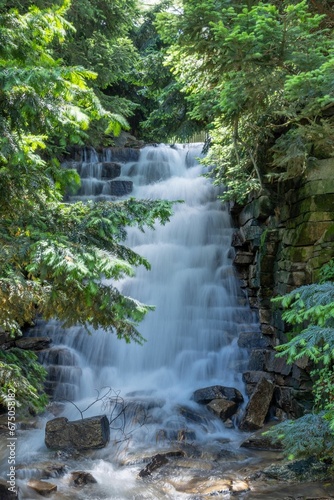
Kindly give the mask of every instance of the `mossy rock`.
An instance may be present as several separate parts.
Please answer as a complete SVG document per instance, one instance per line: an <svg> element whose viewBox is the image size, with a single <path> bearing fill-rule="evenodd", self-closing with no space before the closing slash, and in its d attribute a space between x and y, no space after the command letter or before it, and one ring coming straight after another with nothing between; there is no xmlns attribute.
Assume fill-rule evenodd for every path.
<svg viewBox="0 0 334 500"><path fill-rule="evenodd" d="M314 250L313 246L308 246L302 247L304 246L296 247L290 246L284 248L281 253L281 260L295 262L308 262L311 258L313 256Z"/></svg>
<svg viewBox="0 0 334 500"><path fill-rule="evenodd" d="M321 222L304 222L294 229L286 230L283 234L283 243L287 245L296 246L302 246L313 245L320 240L323 240L329 229L333 224L329 221L323 221ZM333 231L333 242L334 240L334 229Z"/></svg>
<svg viewBox="0 0 334 500"><path fill-rule="evenodd" d="M312 164L312 166L308 166L304 175L307 180L310 181L321 179L333 179L334 163L334 158L330 158L318 161Z"/></svg>
<svg viewBox="0 0 334 500"><path fill-rule="evenodd" d="M312 212L334 212L334 194L323 193L309 197L305 199L300 203L295 205L297 210L299 210L299 213Z"/></svg>
<svg viewBox="0 0 334 500"><path fill-rule="evenodd" d="M315 180L311 182L307 182L303 187L296 191L296 201L304 200L306 198L317 195L332 194L334 197L334 177L326 179Z"/></svg>

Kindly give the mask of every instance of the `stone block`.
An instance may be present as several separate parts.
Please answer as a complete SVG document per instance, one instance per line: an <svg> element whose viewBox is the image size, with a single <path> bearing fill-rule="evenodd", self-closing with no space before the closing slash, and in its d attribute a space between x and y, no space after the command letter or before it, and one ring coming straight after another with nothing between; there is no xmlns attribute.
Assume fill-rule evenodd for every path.
<svg viewBox="0 0 334 500"><path fill-rule="evenodd" d="M235 231L232 236L232 240L231 245L234 247L242 247L245 243L245 239L241 231Z"/></svg>
<svg viewBox="0 0 334 500"><path fill-rule="evenodd" d="M270 346L270 341L259 332L241 332L239 335L238 342L238 346L242 348L250 349L257 348L265 348Z"/></svg>
<svg viewBox="0 0 334 500"><path fill-rule="evenodd" d="M247 384L251 384L255 386L262 378L265 378L269 380L273 381L274 378L273 375L267 372L261 371L247 371L243 373L243 381Z"/></svg>
<svg viewBox="0 0 334 500"><path fill-rule="evenodd" d="M96 449L104 447L109 441L110 433L109 422L106 416L102 415L69 422L67 418L63 417L56 418L47 422L45 432L45 443L48 448L55 449L70 449L72 448L80 450L91 449Z"/></svg>
<svg viewBox="0 0 334 500"><path fill-rule="evenodd" d="M271 255L265 255L261 254L260 257L260 267L261 273L273 273L275 264L275 256Z"/></svg>
<svg viewBox="0 0 334 500"><path fill-rule="evenodd" d="M260 308L259 311L259 318L261 323L271 324L272 314L270 309Z"/></svg>
<svg viewBox="0 0 334 500"><path fill-rule="evenodd" d="M253 263L254 258L254 254L251 252L241 251L237 251L237 252L234 259L234 264L237 265L248 265L252 263Z"/></svg>
<svg viewBox="0 0 334 500"><path fill-rule="evenodd" d="M113 179L119 177L121 173L121 165L117 163L113 162L103 162L102 164L101 177L104 179Z"/></svg>
<svg viewBox="0 0 334 500"><path fill-rule="evenodd" d="M133 188L133 183L132 181L122 180L113 180L108 182L109 188L109 193L105 193L105 194L109 194L113 196L124 196L132 192Z"/></svg>
<svg viewBox="0 0 334 500"><path fill-rule="evenodd" d="M274 327L271 325L265 324L261 324L261 331L263 335L272 336L275 332Z"/></svg>
<svg viewBox="0 0 334 500"><path fill-rule="evenodd" d="M265 362L265 355L266 351L262 349L256 349L251 352L248 365L248 370L253 371L262 371L264 370Z"/></svg>
<svg viewBox="0 0 334 500"><path fill-rule="evenodd" d="M265 359L264 366L266 371L278 373L287 376L291 373L292 369L292 366L287 364L286 362L286 358L284 357L276 357L276 351L271 350L273 351L266 351L265 355Z"/></svg>
<svg viewBox="0 0 334 500"><path fill-rule="evenodd" d="M225 421L231 417L235 414L238 408L238 404L236 402L223 399L215 399L206 405L206 406L210 412L211 412L221 419L221 420Z"/></svg>
<svg viewBox="0 0 334 500"><path fill-rule="evenodd" d="M299 225L295 228L287 230L283 233L283 242L285 245L298 246L309 246L324 238L330 226L334 225L329 221L323 221L321 222L304 222Z"/></svg>
<svg viewBox="0 0 334 500"><path fill-rule="evenodd" d="M254 391L249 400L239 426L240 429L246 431L251 431L260 429L263 425L266 417L269 410L274 391L274 384L266 378L262 377L256 386Z"/></svg>

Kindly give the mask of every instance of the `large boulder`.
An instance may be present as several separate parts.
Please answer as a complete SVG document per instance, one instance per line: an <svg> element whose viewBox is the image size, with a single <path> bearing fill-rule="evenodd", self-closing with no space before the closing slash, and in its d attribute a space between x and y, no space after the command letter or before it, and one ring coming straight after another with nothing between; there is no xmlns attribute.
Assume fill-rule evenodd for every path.
<svg viewBox="0 0 334 500"><path fill-rule="evenodd" d="M235 403L239 404L243 402L243 397L241 393L235 388L216 385L217 386L212 386L196 390L193 394L193 398L197 403L205 405L216 399L223 399L235 402Z"/></svg>
<svg viewBox="0 0 334 500"><path fill-rule="evenodd" d="M274 391L274 385L271 381L264 377L262 377L259 381L254 390L247 405L239 427L241 430L248 431L254 431L260 429L263 425L270 406Z"/></svg>
<svg viewBox="0 0 334 500"><path fill-rule="evenodd" d="M55 449L73 449L82 450L104 448L109 441L110 433L109 421L105 415L101 415L70 422L64 417L59 417L47 422L45 432L45 443L48 448Z"/></svg>

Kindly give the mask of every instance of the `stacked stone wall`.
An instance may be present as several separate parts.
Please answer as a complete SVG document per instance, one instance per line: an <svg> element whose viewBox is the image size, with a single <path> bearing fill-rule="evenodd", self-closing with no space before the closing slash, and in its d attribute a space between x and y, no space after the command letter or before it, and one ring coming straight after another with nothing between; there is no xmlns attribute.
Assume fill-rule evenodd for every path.
<svg viewBox="0 0 334 500"><path fill-rule="evenodd" d="M271 299L276 296L285 294L299 286L312 283L317 280L321 266L334 257L334 158L320 161L307 169L300 178L279 183L272 189L265 191L242 207L232 207L231 211L234 217L237 228L233 241L236 252L234 263L239 274L241 284L248 296L251 307L258 311L262 334L249 337L247 347L250 353L248 370L244 375L247 391L251 395L261 375L269 378L275 385L272 413L279 417L297 418L312 406L310 367L307 360L299 360L298 364L288 366L284 359L275 357L274 347L286 341L289 327L282 320L281 311L273 306ZM240 338L239 345L244 346L245 339Z"/></svg>

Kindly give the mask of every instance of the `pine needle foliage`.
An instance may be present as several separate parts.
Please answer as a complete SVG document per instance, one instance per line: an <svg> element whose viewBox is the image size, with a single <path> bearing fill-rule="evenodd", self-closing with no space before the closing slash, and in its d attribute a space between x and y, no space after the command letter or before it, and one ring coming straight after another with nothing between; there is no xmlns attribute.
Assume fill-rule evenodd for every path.
<svg viewBox="0 0 334 500"><path fill-rule="evenodd" d="M334 452L334 282L329 280L334 278L333 259L320 270L320 283L299 287L283 297L272 299L274 303L279 304L284 310L282 318L293 327L289 341L276 347L279 356L286 356L287 362L292 363L303 357L308 358L314 367L311 373L313 382L314 408L313 413L304 416L293 422L283 422L267 433L276 440L281 440L287 452L290 457L306 457L314 455L321 459L328 459L333 460Z"/></svg>
<svg viewBox="0 0 334 500"><path fill-rule="evenodd" d="M43 10L31 5L28 10L0 10L0 329L15 337L21 334L24 327L33 324L37 316L59 319L64 326L81 325L88 331L93 328L108 330L127 342L134 341L140 343L144 341L137 328L140 321L153 307L121 294L117 287L117 280L133 274L136 266L150 267L146 259L135 253L124 244L127 227L136 226L142 230L153 229L156 223L166 224L172 213L172 202L130 199L116 203L63 203L64 192L79 186L80 180L76 171L61 168L60 159L70 145L80 145L85 141L91 122L102 119L108 124L107 133L117 134L127 123L123 117L105 109L87 82L96 78L96 74L79 66L68 66L55 56L54 45L64 43L67 32L74 29L64 17L71 4L65 0ZM1 354L0 378L5 391L9 384L17 390L17 402L23 406L30 404L37 408L45 403L40 383L43 373L36 374L36 361L32 354L7 351Z"/></svg>
<svg viewBox="0 0 334 500"><path fill-rule="evenodd" d="M334 442L333 435L325 419L325 412L310 413L294 421L289 420L279 424L263 434L270 436L274 442L281 442L289 459L315 457L323 459L332 459L334 455Z"/></svg>
<svg viewBox="0 0 334 500"><path fill-rule="evenodd" d="M5 408L8 401L8 394L10 389L15 391L16 398L15 402L19 408L23 407L28 408L33 412L39 412L43 410L48 401L47 397L43 391L43 384L46 374L46 370L38 363L36 354L32 352L23 350L17 348L13 348L7 351L0 351L0 404Z"/></svg>

